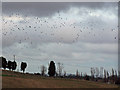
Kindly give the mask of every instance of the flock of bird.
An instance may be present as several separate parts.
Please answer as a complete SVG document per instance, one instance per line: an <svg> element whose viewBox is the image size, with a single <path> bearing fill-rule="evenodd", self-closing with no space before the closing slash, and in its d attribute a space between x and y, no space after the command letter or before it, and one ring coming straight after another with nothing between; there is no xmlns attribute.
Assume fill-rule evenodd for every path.
<svg viewBox="0 0 120 90"><path fill-rule="evenodd" d="M56 33L59 33L60 29L61 31L67 29L68 29L72 30L77 33L73 33L72 32L71 37L73 37L72 43L73 42L77 42L81 37L83 32L84 33L86 31L88 32L86 36L88 36L88 34L89 34L94 37L96 37L96 33L94 33L95 28L93 27L98 23L91 21L92 22L87 22L87 25L83 25L86 23L82 22L79 22L79 24L74 22L72 23L70 22L69 24L69 17L62 17L60 12L58 10L57 15L57 17L52 20L54 21L49 21L52 19L47 18L33 17L31 22L31 20L30 17L26 15L22 18L21 19L21 15L18 13L13 13L10 15L9 15L7 20L4 18L7 18L3 16L3 28L2 30L3 38L10 39L10 36L12 36L12 39L17 40L17 38L18 38L18 39L18 43L21 44L21 43L26 41L30 43L32 45L34 43L34 39L31 38L38 37L38 40L44 40L45 40L48 35L48 39L53 39L57 37ZM60 37L58 36L59 38L59 42L62 42L64 40L64 36L61 35ZM112 28L111 31L112 32L116 31L116 29L114 28ZM117 40L117 36L116 35L113 39ZM101 31L105 31L105 29L103 28L101 28ZM36 33L32 35L34 35L33 37L31 34L31 33ZM14 20L21 20L19 21L15 22L17 21ZM17 37L19 37L20 36L22 37L20 38ZM28 48L27 45L26 48ZM9 32L8 30L9 28ZM37 41L39 42L41 41L39 41ZM87 26L88 25L90 26ZM46 30L47 29L49 30Z"/></svg>

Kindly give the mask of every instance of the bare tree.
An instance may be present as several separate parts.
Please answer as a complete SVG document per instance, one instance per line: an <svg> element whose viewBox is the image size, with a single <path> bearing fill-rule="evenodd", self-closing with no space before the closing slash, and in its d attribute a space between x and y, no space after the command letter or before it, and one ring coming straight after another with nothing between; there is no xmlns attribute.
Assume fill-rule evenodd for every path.
<svg viewBox="0 0 120 90"><path fill-rule="evenodd" d="M117 71L115 69L115 75L117 78Z"/></svg>
<svg viewBox="0 0 120 90"><path fill-rule="evenodd" d="M112 79L111 77L113 84L115 80L114 70L112 67Z"/></svg>
<svg viewBox="0 0 120 90"><path fill-rule="evenodd" d="M118 69L118 75L120 78L120 71Z"/></svg>
<svg viewBox="0 0 120 90"><path fill-rule="evenodd" d="M99 70L96 66L96 73L95 71L96 75L96 78L98 78L99 74Z"/></svg>
<svg viewBox="0 0 120 90"><path fill-rule="evenodd" d="M79 73L77 69L76 71L76 77L80 76L79 75Z"/></svg>
<svg viewBox="0 0 120 90"><path fill-rule="evenodd" d="M61 76L62 74L62 72L63 68L64 68L62 63L58 62L57 65L58 63L58 75Z"/></svg>
<svg viewBox="0 0 120 90"><path fill-rule="evenodd" d="M106 75L107 73L105 69L104 70L104 82L106 82Z"/></svg>
<svg viewBox="0 0 120 90"><path fill-rule="evenodd" d="M109 72L108 71L106 72L107 82L109 81Z"/></svg>
<svg viewBox="0 0 120 90"><path fill-rule="evenodd" d="M47 69L43 64L41 67L41 72L42 76L44 76L47 70Z"/></svg>
<svg viewBox="0 0 120 90"><path fill-rule="evenodd" d="M92 66L91 70L91 74L92 80L93 78L94 80L95 70Z"/></svg>
<svg viewBox="0 0 120 90"><path fill-rule="evenodd" d="M82 80L82 71L80 76L81 78Z"/></svg>
<svg viewBox="0 0 120 90"><path fill-rule="evenodd" d="M96 78L96 82L98 80L99 72L99 70L96 66L96 72L95 70Z"/></svg>
<svg viewBox="0 0 120 90"><path fill-rule="evenodd" d="M118 77L117 76L117 71L115 69L115 75L114 79L115 77L115 82L116 82Z"/></svg>
<svg viewBox="0 0 120 90"><path fill-rule="evenodd" d="M107 79L109 76L109 72L107 70Z"/></svg>
<svg viewBox="0 0 120 90"><path fill-rule="evenodd" d="M114 76L114 69L112 67L112 76Z"/></svg>
<svg viewBox="0 0 120 90"><path fill-rule="evenodd" d="M100 77L103 78L103 67L100 67Z"/></svg>
<svg viewBox="0 0 120 90"><path fill-rule="evenodd" d="M56 77L58 76L57 70L55 73Z"/></svg>
<svg viewBox="0 0 120 90"><path fill-rule="evenodd" d="M66 77L66 71L64 71L64 77Z"/></svg>

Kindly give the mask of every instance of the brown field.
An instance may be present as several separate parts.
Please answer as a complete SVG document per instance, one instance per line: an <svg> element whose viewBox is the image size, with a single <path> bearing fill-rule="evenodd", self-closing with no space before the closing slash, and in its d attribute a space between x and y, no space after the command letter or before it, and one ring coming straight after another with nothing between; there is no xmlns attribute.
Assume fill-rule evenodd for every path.
<svg viewBox="0 0 120 90"><path fill-rule="evenodd" d="M43 77L36 75L32 75L19 73L10 71L5 71L5 69L2 73L2 87L5 88L118 88L118 86L113 84L107 84L99 82L88 81L84 80L70 79L59 78L47 77Z"/></svg>

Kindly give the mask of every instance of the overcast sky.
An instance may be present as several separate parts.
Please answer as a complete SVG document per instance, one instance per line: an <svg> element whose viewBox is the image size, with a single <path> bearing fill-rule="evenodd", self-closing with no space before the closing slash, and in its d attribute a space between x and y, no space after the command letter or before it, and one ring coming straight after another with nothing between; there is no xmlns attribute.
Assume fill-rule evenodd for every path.
<svg viewBox="0 0 120 90"><path fill-rule="evenodd" d="M56 62L56 66L59 61L64 64L64 70L68 73L75 73L78 68L78 72L85 72L90 73L90 67L103 67L109 71L113 68L117 70L118 52L118 15L118 7L117 2L108 3L108 2L84 2L71 3L59 2L55 3L51 2L52 3L46 2L47 3L41 2L10 2L3 2L2 6L3 18L2 34L3 42L2 40L3 46L3 55L9 60L13 60L13 55L16 54L16 60L19 65L22 60L28 63L27 72L40 72L40 66L44 64L48 68L48 63L52 60Z"/></svg>

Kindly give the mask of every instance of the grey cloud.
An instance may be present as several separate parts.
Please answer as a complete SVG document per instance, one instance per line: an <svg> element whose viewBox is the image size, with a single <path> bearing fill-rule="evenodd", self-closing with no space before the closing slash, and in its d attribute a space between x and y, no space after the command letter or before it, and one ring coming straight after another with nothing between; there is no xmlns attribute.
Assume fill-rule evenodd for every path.
<svg viewBox="0 0 120 90"><path fill-rule="evenodd" d="M106 9L104 8L110 9L112 6L112 8L117 6L117 2L105 2L107 3L103 2L46 2L48 3L44 2L3 2L2 7L3 12L4 14L19 13L23 15L23 16L27 14L27 15L32 16L38 16L42 17L51 16L57 12L60 11L62 11L67 12L65 11L72 7L85 7L93 9L93 10L98 9Z"/></svg>
<svg viewBox="0 0 120 90"><path fill-rule="evenodd" d="M59 11L63 11L64 13L72 7L78 7L76 8L84 7L88 9L88 10L92 9L93 10L99 10L103 11L103 15L104 14L109 11L116 14L117 10L113 10L115 9L112 7L116 7L117 3L92 3L77 3L40 3L14 3L5 3L4 1L3 6L3 13L9 16L12 13L18 13L21 15L28 15L30 19L30 21L28 24L17 22L16 23L19 27L20 28L24 27L25 31L19 31L18 28L12 28L16 31L10 31L14 34L3 36L3 54L7 56L8 54L11 55L15 54L19 57L24 56L19 59L24 60L28 60L31 65L30 60L31 60L36 61L40 61L42 60L48 62L48 60L53 60L60 61L64 63L64 61L70 61L74 63L77 62L82 61L79 63L88 61L94 62L95 60L98 64L98 61L103 60L103 62L107 59L108 61L108 59L112 62L118 59L116 59L117 55L117 38L115 41L114 37L117 35L117 31L112 32L111 29L116 26L114 22L114 25L113 23L117 18L114 21L107 18L97 17L99 18L93 17L95 16L86 18L86 14L83 9L83 12L78 12L79 16L84 16L84 21L83 19L84 24L82 26L82 32L79 32L80 34L78 41L74 42L72 40L76 38L79 28L81 29L79 26L80 24L76 25L76 31L74 28L70 29L68 25L66 28L58 29L52 29L50 30L44 26L39 29L35 32L33 28L36 24L30 22L33 22L33 16L45 17L54 15L55 13ZM92 27L87 24L87 22L91 22L95 29L91 31L89 28L87 31L83 28L87 26L91 28ZM53 19L50 18L50 21L51 25L49 26L54 26ZM9 32L10 27L6 27L8 26L6 24L5 32L7 31ZM53 33L53 31L55 35L54 37L48 36L51 35L51 32ZM31 39L27 41L25 41L26 36L27 36ZM32 29L27 28L24 26L28 26L31 25ZM29 60L28 58L24 58L25 56L28 57L33 57ZM59 41L61 36L63 36L63 40ZM40 33L42 31L44 31L44 35ZM59 26L60 24L60 20L57 25ZM22 40L21 44L20 45L19 41ZM101 29L105 29L104 31ZM89 31L91 32L89 35ZM40 38L39 34L41 34ZM76 63L74 66L76 65L76 67L77 67ZM39 24L36 25L40 26ZM87 64L89 65L90 62ZM76 17L78 17L77 14ZM10 23L7 24L10 25ZM100 64L103 65L103 63ZM71 35L74 34L73 36ZM96 36L93 35L95 34ZM32 40L32 45L31 43Z"/></svg>
<svg viewBox="0 0 120 90"><path fill-rule="evenodd" d="M8 14L14 12L15 13L19 12L18 13L20 12L21 15L22 13L24 17L24 14L27 14L29 16L30 15L31 16L35 15L36 16L40 16L41 18L41 16L45 17L46 16L50 16L54 14L54 13L64 9L64 10L68 8L65 3L59 4L61 3L51 3L47 2L49 3L39 2L41 3L37 2L32 3L34 2L30 3L32 2L22 2L18 3L16 2L12 3L8 2L10 3L4 2L3 5L2 10L3 8L3 13L7 13Z"/></svg>

